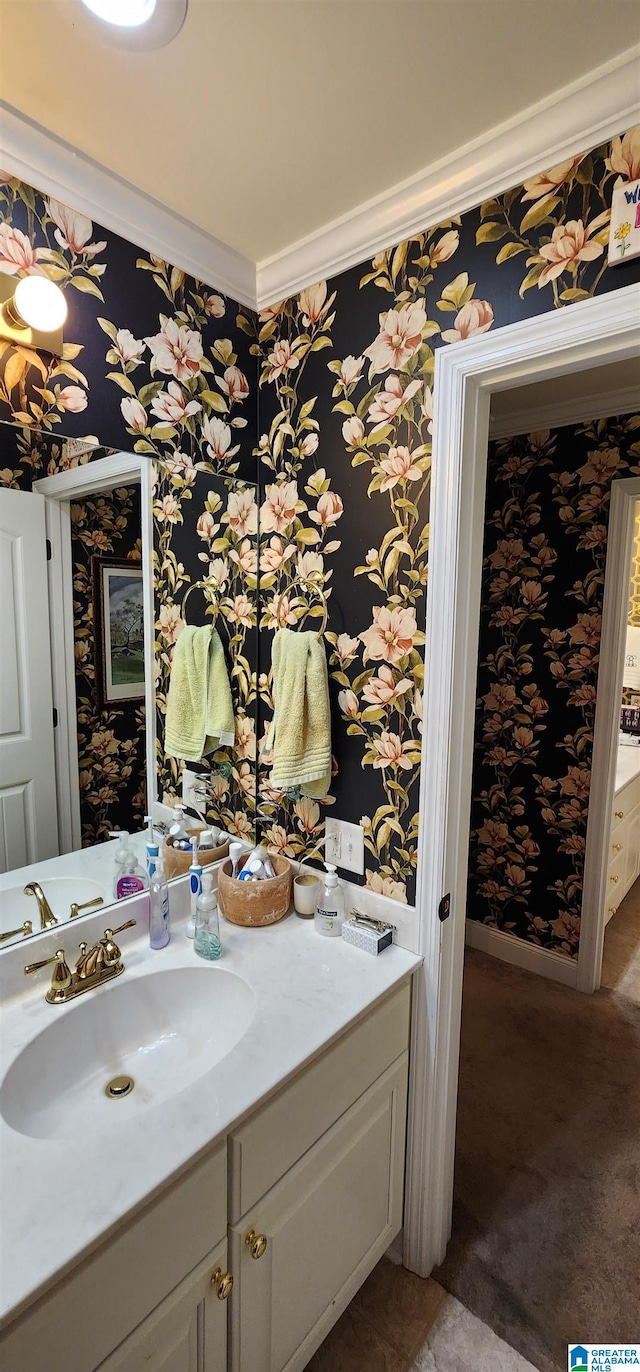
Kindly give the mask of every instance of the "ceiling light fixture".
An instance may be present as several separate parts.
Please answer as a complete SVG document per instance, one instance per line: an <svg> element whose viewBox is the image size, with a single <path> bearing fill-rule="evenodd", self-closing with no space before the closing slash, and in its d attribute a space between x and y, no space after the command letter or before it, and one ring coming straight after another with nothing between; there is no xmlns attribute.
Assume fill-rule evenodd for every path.
<svg viewBox="0 0 640 1372"><path fill-rule="evenodd" d="M104 41L116 46L137 49L157 48L163 46L174 38L184 23L187 7L187 0L79 0L79 9L88 27Z"/></svg>
<svg viewBox="0 0 640 1372"><path fill-rule="evenodd" d="M0 338L11 342L45 350L60 357L63 349L63 326L67 316L67 303L63 292L53 281L42 275L32 275L21 278L17 281L9 274L0 272Z"/></svg>

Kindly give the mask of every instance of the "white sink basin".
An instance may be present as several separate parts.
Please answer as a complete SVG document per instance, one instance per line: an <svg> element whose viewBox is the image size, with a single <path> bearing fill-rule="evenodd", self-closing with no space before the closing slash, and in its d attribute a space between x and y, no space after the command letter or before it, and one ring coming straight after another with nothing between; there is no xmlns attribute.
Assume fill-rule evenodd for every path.
<svg viewBox="0 0 640 1372"><path fill-rule="evenodd" d="M36 1138L81 1140L85 1132L119 1127L140 1113L182 1091L228 1055L251 1025L255 1012L255 996L247 981L220 966L204 965L153 972L107 984L64 1008L51 1007L51 1023L27 1044L8 1071L0 1091L0 1110L6 1122L16 1131ZM111 1099L104 1092L110 1080L118 1076L131 1076L136 1084L129 1095Z"/></svg>
<svg viewBox="0 0 640 1372"><path fill-rule="evenodd" d="M80 905L101 896L105 904L111 903L112 897L98 882L84 878L58 878L48 879L44 878L40 884L53 913L61 924L69 920L71 903L75 902ZM20 927L25 920L32 920L34 933L40 931L40 920L37 899L32 895L24 895L24 882L19 886L0 891L0 933Z"/></svg>

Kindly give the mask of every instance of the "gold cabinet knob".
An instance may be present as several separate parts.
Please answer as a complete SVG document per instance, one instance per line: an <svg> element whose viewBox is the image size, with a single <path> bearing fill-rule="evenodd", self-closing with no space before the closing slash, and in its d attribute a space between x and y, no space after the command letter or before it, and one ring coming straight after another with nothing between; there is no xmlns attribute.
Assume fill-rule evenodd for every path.
<svg viewBox="0 0 640 1372"><path fill-rule="evenodd" d="M620 810L616 810L615 813L615 817L619 819L625 818L624 817L624 812Z"/></svg>
<svg viewBox="0 0 640 1372"><path fill-rule="evenodd" d="M264 1234L256 1234L252 1228L245 1236L245 1243L249 1248L253 1259L257 1260L261 1258L267 1249L268 1240Z"/></svg>
<svg viewBox="0 0 640 1372"><path fill-rule="evenodd" d="M614 916L617 911L617 907L608 907L608 911L609 915Z"/></svg>
<svg viewBox="0 0 640 1372"><path fill-rule="evenodd" d="M212 1274L211 1279L211 1283L214 1287L219 1300L224 1301L229 1297L233 1286L233 1276L230 1272L223 1273L221 1268L217 1267Z"/></svg>
<svg viewBox="0 0 640 1372"><path fill-rule="evenodd" d="M619 879L618 875L611 875L610 877L610 881L614 883L618 883Z"/></svg>
<svg viewBox="0 0 640 1372"><path fill-rule="evenodd" d="M613 851L618 852L622 850L622 845L619 843L613 843L612 846Z"/></svg>

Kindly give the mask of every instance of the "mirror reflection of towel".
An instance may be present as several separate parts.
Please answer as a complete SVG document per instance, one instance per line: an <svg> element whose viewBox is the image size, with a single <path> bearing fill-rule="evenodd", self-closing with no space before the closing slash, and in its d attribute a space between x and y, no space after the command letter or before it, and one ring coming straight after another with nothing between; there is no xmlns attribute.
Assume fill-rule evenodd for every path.
<svg viewBox="0 0 640 1372"><path fill-rule="evenodd" d="M320 799L328 793L331 780L331 741L327 662L324 642L319 642L316 633L279 629L275 635L272 652L274 715L266 745L273 750L272 785L285 789L299 786L305 795Z"/></svg>
<svg viewBox="0 0 640 1372"><path fill-rule="evenodd" d="M167 702L164 746L166 755L197 762L218 747L233 745L235 732L232 698L223 647L217 631L211 626L198 627L186 625L181 631L174 648Z"/></svg>

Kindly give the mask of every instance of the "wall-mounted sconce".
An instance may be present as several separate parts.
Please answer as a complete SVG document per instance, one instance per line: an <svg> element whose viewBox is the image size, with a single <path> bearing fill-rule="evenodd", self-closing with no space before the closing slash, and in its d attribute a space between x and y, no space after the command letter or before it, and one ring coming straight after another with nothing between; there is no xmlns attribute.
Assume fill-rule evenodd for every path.
<svg viewBox="0 0 640 1372"><path fill-rule="evenodd" d="M18 279L6 273L0 272L0 338L37 349L45 350L60 357L63 350L63 325L67 316L67 305L63 292L53 281L42 275L31 275Z"/></svg>

